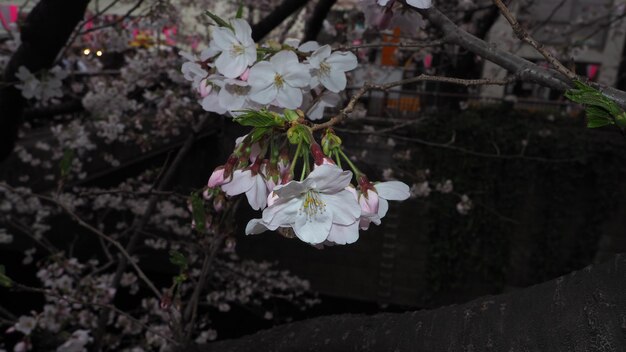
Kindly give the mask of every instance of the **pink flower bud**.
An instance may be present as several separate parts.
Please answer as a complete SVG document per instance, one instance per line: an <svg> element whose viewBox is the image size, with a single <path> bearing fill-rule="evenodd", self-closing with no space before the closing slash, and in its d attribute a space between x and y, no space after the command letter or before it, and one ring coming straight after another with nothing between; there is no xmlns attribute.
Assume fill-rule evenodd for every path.
<svg viewBox="0 0 626 352"><path fill-rule="evenodd" d="M212 85L206 80L208 79L205 79L201 80L198 87L198 91L202 98L206 97L207 96L211 93L212 89Z"/></svg>
<svg viewBox="0 0 626 352"><path fill-rule="evenodd" d="M216 212L220 213L223 209L225 204L225 199L223 195L222 194L218 194L220 195L216 196L213 202L213 206Z"/></svg>
<svg viewBox="0 0 626 352"><path fill-rule="evenodd" d="M212 188L223 185L225 182L226 184L225 177L225 167L223 166L219 166L221 167L216 168L213 173L212 173L208 182L208 187Z"/></svg>
<svg viewBox="0 0 626 352"><path fill-rule="evenodd" d="M379 199L378 195L375 191L368 189L361 194L359 198L359 204L361 208L364 213L373 214L377 214L379 209Z"/></svg>
<svg viewBox="0 0 626 352"><path fill-rule="evenodd" d="M238 78L243 81L247 81L249 77L250 72L250 68L248 68L241 74L242 75Z"/></svg>
<svg viewBox="0 0 626 352"><path fill-rule="evenodd" d="M171 306L172 302L172 298L170 293L169 292L165 292L162 297L160 303L160 308L165 310L169 308Z"/></svg>

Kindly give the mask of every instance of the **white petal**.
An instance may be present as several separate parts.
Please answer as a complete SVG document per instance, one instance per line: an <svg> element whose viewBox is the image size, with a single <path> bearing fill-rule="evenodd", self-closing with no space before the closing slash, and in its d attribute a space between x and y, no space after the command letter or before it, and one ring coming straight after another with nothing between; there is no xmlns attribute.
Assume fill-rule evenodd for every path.
<svg viewBox="0 0 626 352"><path fill-rule="evenodd" d="M316 50L320 47L319 43L315 41L308 41L299 46L298 49L299 51L307 53L308 52L312 52Z"/></svg>
<svg viewBox="0 0 626 352"><path fill-rule="evenodd" d="M258 234L266 231L269 230L267 226L265 224L261 219L251 219L248 223L245 230L245 234L247 235L254 234Z"/></svg>
<svg viewBox="0 0 626 352"><path fill-rule="evenodd" d="M312 183L313 187L320 192L332 194L339 192L349 185L352 178L352 172L343 170L335 165L320 165L311 172L307 178Z"/></svg>
<svg viewBox="0 0 626 352"><path fill-rule="evenodd" d="M276 99L279 105L285 108L290 109L294 109L299 107L302 103L302 92L300 88L296 88L286 85L279 89L277 94Z"/></svg>
<svg viewBox="0 0 626 352"><path fill-rule="evenodd" d="M261 61L254 65L250 70L248 81L250 85L254 87L256 86L265 87L268 85L273 84L275 79L276 73L273 66L270 62L266 61Z"/></svg>
<svg viewBox="0 0 626 352"><path fill-rule="evenodd" d="M250 99L258 103L263 104L268 104L275 100L278 94L278 89L273 85L269 85L264 87L253 86L251 90L249 95Z"/></svg>
<svg viewBox="0 0 626 352"><path fill-rule="evenodd" d="M286 83L291 86L300 88L308 86L311 80L310 72L308 66L301 64L297 64L295 65L291 65L288 69L283 75L283 78Z"/></svg>
<svg viewBox="0 0 626 352"><path fill-rule="evenodd" d="M328 45L324 45L312 53L308 60L312 67L316 68L320 68L320 64L327 58L331 55L331 47Z"/></svg>
<svg viewBox="0 0 626 352"><path fill-rule="evenodd" d="M339 244L349 244L353 243L357 241L359 237L359 223L360 222L356 221L349 225L343 225L333 224L330 230L327 240Z"/></svg>
<svg viewBox="0 0 626 352"><path fill-rule="evenodd" d="M334 224L349 225L355 222L360 216L361 212L361 208L357 202L354 199L353 195L347 190L344 190L335 194L321 194L320 196L321 200L325 203L327 212L331 212L333 216L332 220Z"/></svg>
<svg viewBox="0 0 626 352"><path fill-rule="evenodd" d="M215 56L221 52L222 51L218 48L213 46L209 46L209 47L203 50L200 55L200 60L205 61Z"/></svg>
<svg viewBox="0 0 626 352"><path fill-rule="evenodd" d="M206 111L210 112L214 112L218 114L224 114L227 110L223 107L220 105L219 101L218 94L210 94L203 98L201 102L202 108Z"/></svg>
<svg viewBox="0 0 626 352"><path fill-rule="evenodd" d="M372 221L376 220L380 221L386 214L389 208L387 200L386 200L383 198L379 198L379 204L378 217L371 217Z"/></svg>
<svg viewBox="0 0 626 352"><path fill-rule="evenodd" d="M257 175L253 177L254 183L252 187L246 192L246 196L251 207L255 210L259 210L265 208L267 204L267 187L264 180L262 176Z"/></svg>
<svg viewBox="0 0 626 352"><path fill-rule="evenodd" d="M276 201L272 206L267 208L263 211L262 218L265 223L271 226L289 226L294 223L296 217L302 206L302 199L298 198L293 198L286 201Z"/></svg>
<svg viewBox="0 0 626 352"><path fill-rule="evenodd" d="M354 54L350 52L335 52L325 61L334 69L346 72L352 70L356 68L358 64L358 60Z"/></svg>
<svg viewBox="0 0 626 352"><path fill-rule="evenodd" d="M245 48L244 57L246 58L248 66L249 65L251 65L256 61L257 57L257 52L256 47L254 44L250 45Z"/></svg>
<svg viewBox="0 0 626 352"><path fill-rule="evenodd" d="M314 121L323 118L323 114L325 107L325 103L324 105L321 101L317 101L316 103L307 110L306 115L308 119Z"/></svg>
<svg viewBox="0 0 626 352"><path fill-rule="evenodd" d="M253 41L251 37L252 33L251 27L246 20L240 19L232 19L230 22L233 27L235 33L235 37L237 38L240 43L246 45Z"/></svg>
<svg viewBox="0 0 626 352"><path fill-rule="evenodd" d="M233 174L233 178L231 182L228 183L221 186L223 191L230 196L238 195L247 192L254 184L254 179L251 174L250 170L241 171L243 170L236 170Z"/></svg>
<svg viewBox="0 0 626 352"><path fill-rule="evenodd" d="M283 68L291 65L298 62L298 56L292 51L284 50L279 52L270 58L270 63L277 69Z"/></svg>
<svg viewBox="0 0 626 352"><path fill-rule="evenodd" d="M310 217L304 212L300 213L296 216L295 223L293 228L296 236L306 243L317 244L324 242L328 236L332 225L332 214L326 210L322 212L318 212Z"/></svg>
<svg viewBox="0 0 626 352"><path fill-rule="evenodd" d="M410 190L409 186L399 181L388 181L375 184L375 188L380 197L389 200L395 200L400 201L408 199L410 196Z"/></svg>
<svg viewBox="0 0 626 352"><path fill-rule="evenodd" d="M274 192L279 198L284 199L288 199L298 197L307 191L307 187L304 183L296 181L291 181L284 185L280 185L275 187Z"/></svg>
<svg viewBox="0 0 626 352"><path fill-rule="evenodd" d="M242 55L237 55L233 56L230 51L224 51L220 55L215 62L216 67L218 71L226 77L231 78L235 78L241 75L247 68L247 62L246 58Z"/></svg>
<svg viewBox="0 0 626 352"><path fill-rule="evenodd" d="M346 76L344 72L335 69L331 69L328 75L321 75L319 78L321 84L331 92L338 93L344 90L346 86L347 82Z"/></svg>
<svg viewBox="0 0 626 352"><path fill-rule="evenodd" d="M431 7L433 5L432 4L431 0L406 0L407 4L420 9L426 9Z"/></svg>
<svg viewBox="0 0 626 352"><path fill-rule="evenodd" d="M233 43L238 42L234 34L230 29L222 27L214 27L212 34L213 41L211 43L218 48L224 51L229 50Z"/></svg>
<svg viewBox="0 0 626 352"><path fill-rule="evenodd" d="M247 96L243 95L231 94L227 89L222 89L219 93L219 101L220 105L230 110L241 110L245 103L246 97Z"/></svg>

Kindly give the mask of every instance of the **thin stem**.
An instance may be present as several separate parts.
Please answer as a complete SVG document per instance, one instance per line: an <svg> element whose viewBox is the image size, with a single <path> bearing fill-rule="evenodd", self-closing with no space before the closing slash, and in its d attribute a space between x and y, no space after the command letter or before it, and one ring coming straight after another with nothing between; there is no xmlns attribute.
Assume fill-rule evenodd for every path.
<svg viewBox="0 0 626 352"><path fill-rule="evenodd" d="M298 144L294 157L291 164L290 171L291 175L293 175L295 170L295 167L297 163L298 158L302 148L302 142L301 140Z"/></svg>
<svg viewBox="0 0 626 352"><path fill-rule="evenodd" d="M342 149L338 149L338 152L344 159L348 164L357 178L358 178L362 173L356 166L349 158Z"/></svg>

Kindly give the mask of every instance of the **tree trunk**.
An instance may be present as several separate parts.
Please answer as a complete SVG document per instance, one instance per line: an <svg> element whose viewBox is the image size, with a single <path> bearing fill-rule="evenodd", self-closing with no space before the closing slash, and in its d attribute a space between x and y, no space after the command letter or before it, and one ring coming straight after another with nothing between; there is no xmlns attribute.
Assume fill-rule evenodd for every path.
<svg viewBox="0 0 626 352"><path fill-rule="evenodd" d="M622 254L603 264L589 267L545 283L514 292L495 296L486 296L465 304L445 307L433 310L404 313L387 313L370 316L358 315L344 315L323 317L281 326L235 340L228 340L194 348L188 348L185 352L196 351L380 351L414 351L435 352L442 351L580 351L591 352L626 351L626 255Z"/></svg>
<svg viewBox="0 0 626 352"><path fill-rule="evenodd" d="M303 6L307 4L309 0L284 0L275 10L252 27L252 37L255 42L260 41L274 29L280 25L283 21Z"/></svg>
<svg viewBox="0 0 626 352"><path fill-rule="evenodd" d="M302 42L312 41L316 40L323 26L324 21L327 17L331 9L337 0L320 0L316 5L311 17L307 22L305 28L304 38Z"/></svg>
<svg viewBox="0 0 626 352"><path fill-rule="evenodd" d="M51 67L60 51L66 43L69 37L76 26L83 18L89 0L41 0L32 10L21 27L21 44L10 60L5 70L3 83L14 83L18 81L15 75L20 66L24 66L31 72L36 73ZM13 84L0 88L0 161L4 160L13 150L17 137L17 133L26 103L19 90Z"/></svg>

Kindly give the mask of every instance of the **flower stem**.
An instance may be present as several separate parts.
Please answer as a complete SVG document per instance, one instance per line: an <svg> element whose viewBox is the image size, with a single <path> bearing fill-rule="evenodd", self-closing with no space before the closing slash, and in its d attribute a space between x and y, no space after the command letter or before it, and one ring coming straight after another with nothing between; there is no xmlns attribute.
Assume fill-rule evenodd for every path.
<svg viewBox="0 0 626 352"><path fill-rule="evenodd" d="M341 168L343 169L341 161L341 157L340 157L338 152L335 150L334 152L337 165Z"/></svg>
<svg viewBox="0 0 626 352"><path fill-rule="evenodd" d="M302 171L300 179L302 181L308 175L309 171L309 161L310 163L309 157L309 153L303 153L303 164Z"/></svg>
<svg viewBox="0 0 626 352"><path fill-rule="evenodd" d="M298 144L297 148L291 163L290 171L291 175L293 175L295 170L295 167L297 163L298 158L301 152L302 146L302 142L301 140Z"/></svg>
<svg viewBox="0 0 626 352"><path fill-rule="evenodd" d="M338 149L338 152L344 159L348 164L352 170L356 178L358 179L358 178L362 173L354 164L344 152L342 149Z"/></svg>

